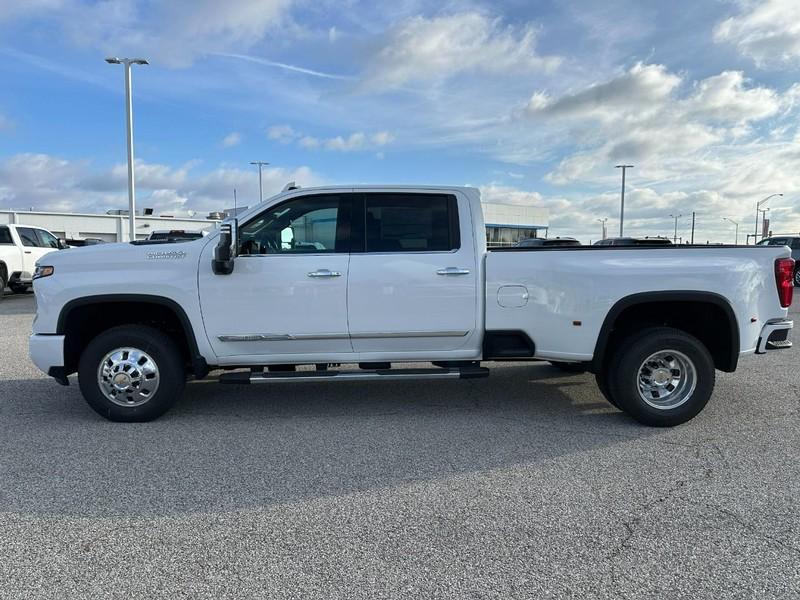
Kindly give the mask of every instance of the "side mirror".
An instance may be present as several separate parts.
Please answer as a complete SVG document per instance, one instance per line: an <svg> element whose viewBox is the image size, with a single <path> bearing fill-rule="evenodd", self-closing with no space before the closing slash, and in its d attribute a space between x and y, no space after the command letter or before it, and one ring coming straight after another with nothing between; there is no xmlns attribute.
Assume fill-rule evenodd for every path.
<svg viewBox="0 0 800 600"><path fill-rule="evenodd" d="M217 245L214 251L214 257L212 261L212 269L215 274L220 275L228 275L232 273L234 269L234 259L236 255L237 245L237 221L234 220L230 223L221 224L221 231Z"/></svg>
<svg viewBox="0 0 800 600"><path fill-rule="evenodd" d="M58 249L62 249L61 250L70 248L69 247L69 246L64 238L57 238L58 244Z"/></svg>

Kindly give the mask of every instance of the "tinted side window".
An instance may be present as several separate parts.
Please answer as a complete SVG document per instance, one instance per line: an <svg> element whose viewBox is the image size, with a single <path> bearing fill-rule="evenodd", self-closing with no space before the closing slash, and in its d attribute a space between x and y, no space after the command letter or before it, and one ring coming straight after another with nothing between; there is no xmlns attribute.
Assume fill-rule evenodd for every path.
<svg viewBox="0 0 800 600"><path fill-rule="evenodd" d="M348 195L326 195L302 197L282 203L268 210L241 227L239 241L241 254L287 254L349 252L349 217L350 203Z"/></svg>
<svg viewBox="0 0 800 600"><path fill-rule="evenodd" d="M800 249L800 238L793 238L792 241L791 248L794 249Z"/></svg>
<svg viewBox="0 0 800 600"><path fill-rule="evenodd" d="M365 252L402 252L449 251L460 247L460 242L456 198L450 195L438 194L376 194L366 194L365 237Z"/></svg>
<svg viewBox="0 0 800 600"><path fill-rule="evenodd" d="M13 244L13 241L11 235L10 229L7 227L0 227L0 245L6 245Z"/></svg>
<svg viewBox="0 0 800 600"><path fill-rule="evenodd" d="M38 247L40 244L36 234L35 230L28 228L17 228L17 232L22 242L23 246L30 247Z"/></svg>
<svg viewBox="0 0 800 600"><path fill-rule="evenodd" d="M43 230L35 230L39 240L40 247L59 249L58 239L54 236L48 232Z"/></svg>

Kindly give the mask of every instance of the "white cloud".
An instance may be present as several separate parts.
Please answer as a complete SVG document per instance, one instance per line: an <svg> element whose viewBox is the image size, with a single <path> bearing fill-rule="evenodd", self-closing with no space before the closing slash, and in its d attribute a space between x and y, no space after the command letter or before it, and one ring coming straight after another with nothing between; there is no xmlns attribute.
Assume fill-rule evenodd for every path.
<svg viewBox="0 0 800 600"><path fill-rule="evenodd" d="M231 132L223 138L222 142L222 146L227 148L232 147L238 145L241 141L242 137L239 132Z"/></svg>
<svg viewBox="0 0 800 600"><path fill-rule="evenodd" d="M250 47L262 40L272 31L278 31L291 5L291 0L173 0L169 2L136 3L131 0L109 0L102 2L80 3L64 3L61 11L52 11L56 16L60 16L69 36L79 44L113 54L133 54L146 56L154 62L173 67L187 67L199 56Z"/></svg>
<svg viewBox="0 0 800 600"><path fill-rule="evenodd" d="M0 112L0 132L9 130L13 128L14 124L12 120Z"/></svg>
<svg viewBox="0 0 800 600"><path fill-rule="evenodd" d="M688 85L682 76L670 72L662 65L647 65L639 63L624 73L603 82L590 84L583 89L553 99L538 91L520 114L536 121L537 125L551 133L552 137L571 140L574 146L545 177L548 182L561 185L578 181L586 182L607 177L616 162L639 162L640 173L649 179L678 178L687 170L696 174L698 162L709 162L714 154L730 146L745 147L757 134L752 125L770 118L785 118L797 106L797 91L794 86L782 94L772 89L753 85L739 71L726 71Z"/></svg>
<svg viewBox="0 0 800 600"><path fill-rule="evenodd" d="M323 148L332 151L348 152L361 150L365 150L388 145L394 141L394 137L389 131L380 131L369 135L363 132L354 132L346 136L341 135L323 139L301 133L288 125L276 125L268 128L267 134L270 139L285 143L295 142L303 148L308 149Z"/></svg>
<svg viewBox="0 0 800 600"><path fill-rule="evenodd" d="M19 154L0 161L0 207L75 212L102 213L109 209L125 207L127 203L127 173L125 165L116 165L108 169L94 169L88 161L72 161L44 154ZM177 168L166 165L137 161L136 180L138 206L155 208L156 214L186 215L190 210L201 213L232 206L233 188L237 189L240 205L253 204L258 199L258 178L252 170L220 167L202 174L193 174L197 163L191 162ZM302 186L319 185L321 179L307 167L292 169L269 167L263 170L263 183L265 195L277 193L292 179Z"/></svg>
<svg viewBox="0 0 800 600"><path fill-rule="evenodd" d="M741 54L754 60L757 65L764 67L776 66L796 62L800 57L800 3L796 0L750 0L739 2L742 12L719 23L714 30L714 39L718 42L733 43Z"/></svg>
<svg viewBox="0 0 800 600"><path fill-rule="evenodd" d="M272 126L267 129L267 136L269 139L278 141L282 143L289 143L297 139L301 135L298 131L297 133L291 126L283 124L285 125L278 125Z"/></svg>
<svg viewBox="0 0 800 600"><path fill-rule="evenodd" d="M22 0L18 1L11 0L0 3L0 21L37 14L46 11L58 10L67 4L67 0Z"/></svg>
<svg viewBox="0 0 800 600"><path fill-rule="evenodd" d="M583 118L590 118L607 121L618 119L621 112L628 113L633 110L645 112L649 111L654 104L659 104L665 101L680 83L680 77L667 71L663 65L647 65L638 62L628 71L606 82L592 84L580 91L565 95L555 100L550 98L543 92L536 92L526 106L526 112L531 115L542 115L550 117Z"/></svg>
<svg viewBox="0 0 800 600"><path fill-rule="evenodd" d="M418 16L407 19L392 27L386 34L386 42L370 61L364 74L363 87L375 91L403 86L407 82L440 80L465 71L475 71L487 73L515 72L520 73L533 70L551 71L557 67L560 61L558 57L540 56L536 51L537 29L531 24L518 28L503 25L501 21L476 12L465 12L457 14L430 18Z"/></svg>

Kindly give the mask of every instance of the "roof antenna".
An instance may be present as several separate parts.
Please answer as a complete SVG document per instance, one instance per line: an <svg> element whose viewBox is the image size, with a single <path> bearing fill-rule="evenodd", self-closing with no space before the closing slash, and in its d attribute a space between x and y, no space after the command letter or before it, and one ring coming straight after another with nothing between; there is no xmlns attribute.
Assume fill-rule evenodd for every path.
<svg viewBox="0 0 800 600"><path fill-rule="evenodd" d="M282 190L282 192L285 192L293 190L300 189L300 185L296 185L295 181L290 181Z"/></svg>

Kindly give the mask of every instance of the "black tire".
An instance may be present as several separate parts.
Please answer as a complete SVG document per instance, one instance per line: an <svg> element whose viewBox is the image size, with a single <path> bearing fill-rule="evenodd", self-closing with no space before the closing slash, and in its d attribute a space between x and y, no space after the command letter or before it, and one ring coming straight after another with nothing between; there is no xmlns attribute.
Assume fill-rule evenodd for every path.
<svg viewBox="0 0 800 600"><path fill-rule="evenodd" d="M112 421L125 422L145 422L155 419L169 410L182 393L186 378L184 361L177 345L174 340L154 328L138 325L124 325L109 329L92 340L81 355L78 371L80 389L88 404L100 415ZM134 401L143 402L137 405L121 405L109 398L101 388L98 376L101 364L109 353L119 348L131 348L146 353L156 367L158 375L158 384L152 396L143 400L135 391L132 392ZM147 382L143 379L139 386L143 392ZM127 396L127 391L120 394ZM121 397L118 401L124 403Z"/></svg>
<svg viewBox="0 0 800 600"><path fill-rule="evenodd" d="M609 390L608 377L607 372L603 372L601 373L596 373L595 376L596 383L600 391L606 400L615 407L619 409L619 406L612 396Z"/></svg>
<svg viewBox="0 0 800 600"><path fill-rule="evenodd" d="M620 408L642 424L660 427L671 427L687 422L701 412L713 393L715 382L715 369L712 357L706 347L695 337L683 331L667 327L651 327L620 341L618 349L613 355L609 364L608 378L609 392ZM679 376L678 383L661 383L657 387L669 395L677 389L676 396L671 399L657 399L655 390L647 402L644 398L644 392L640 393L639 376L646 360L660 351L666 357L659 369L654 368L657 363L651 362L648 371L656 382L657 370L664 377ZM670 360L684 362L672 363L672 367L662 366L670 364ZM653 404L666 403L659 408ZM683 385L685 393L679 393ZM669 406L670 402L675 402L675 406Z"/></svg>
<svg viewBox="0 0 800 600"><path fill-rule="evenodd" d="M28 292L30 286L26 284L10 284L10 289L13 294L23 294Z"/></svg>
<svg viewBox="0 0 800 600"><path fill-rule="evenodd" d="M564 372L571 373L584 373L587 369L584 363L575 363L555 361L548 361L550 365Z"/></svg>
<svg viewBox="0 0 800 600"><path fill-rule="evenodd" d="M7 283L7 275L6 270L4 265L0 264L0 301L4 297L5 290Z"/></svg>
<svg viewBox="0 0 800 600"><path fill-rule="evenodd" d="M796 287L800 287L800 267L798 267L795 272L794 277L794 284Z"/></svg>

